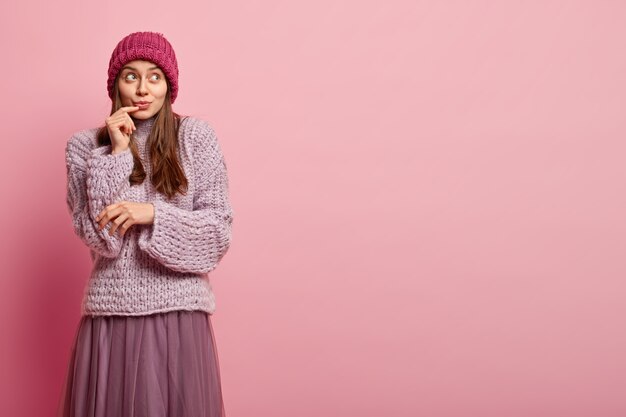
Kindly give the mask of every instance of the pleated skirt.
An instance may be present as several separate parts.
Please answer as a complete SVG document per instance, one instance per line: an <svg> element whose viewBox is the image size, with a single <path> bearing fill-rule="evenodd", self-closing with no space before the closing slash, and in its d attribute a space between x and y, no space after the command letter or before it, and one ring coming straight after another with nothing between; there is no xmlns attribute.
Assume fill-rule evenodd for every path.
<svg viewBox="0 0 626 417"><path fill-rule="evenodd" d="M73 344L57 410L57 417L225 417L217 350L210 316L207 312L179 310L142 316L97 316L85 315L81 317Z"/></svg>

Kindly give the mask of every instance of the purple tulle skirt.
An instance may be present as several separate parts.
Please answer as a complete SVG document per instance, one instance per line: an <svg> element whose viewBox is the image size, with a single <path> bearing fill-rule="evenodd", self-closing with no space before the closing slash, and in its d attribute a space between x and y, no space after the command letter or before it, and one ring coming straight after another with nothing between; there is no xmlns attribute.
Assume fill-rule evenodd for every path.
<svg viewBox="0 0 626 417"><path fill-rule="evenodd" d="M57 411L57 417L221 417L225 416L222 395L217 351L209 313L201 311L179 310L142 316L82 316L77 331Z"/></svg>

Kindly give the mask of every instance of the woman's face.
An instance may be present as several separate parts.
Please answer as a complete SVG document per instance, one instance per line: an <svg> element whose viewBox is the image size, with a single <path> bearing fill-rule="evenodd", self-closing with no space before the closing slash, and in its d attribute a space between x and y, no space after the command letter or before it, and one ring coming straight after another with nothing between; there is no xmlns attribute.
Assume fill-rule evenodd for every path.
<svg viewBox="0 0 626 417"><path fill-rule="evenodd" d="M132 60L122 67L118 81L118 88L123 106L139 106L140 108L129 113L133 117L139 119L146 119L156 114L161 108L164 102L167 91L167 85L165 75L161 69L151 61L143 60ZM140 102L145 102L150 104L144 105Z"/></svg>

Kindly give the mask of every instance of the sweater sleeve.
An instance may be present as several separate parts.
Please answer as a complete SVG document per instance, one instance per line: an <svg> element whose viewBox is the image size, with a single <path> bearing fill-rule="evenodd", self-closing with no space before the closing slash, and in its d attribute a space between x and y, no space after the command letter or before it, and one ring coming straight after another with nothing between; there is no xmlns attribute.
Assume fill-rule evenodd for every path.
<svg viewBox="0 0 626 417"><path fill-rule="evenodd" d="M192 157L195 187L193 210L187 210L161 200L153 200L154 212L154 222L142 229L138 239L138 246L166 267L179 272L207 273L215 268L230 247L233 213L229 200L227 169L225 161L213 129L209 127L199 134L200 137L193 149Z"/></svg>
<svg viewBox="0 0 626 417"><path fill-rule="evenodd" d="M129 176L132 171L134 163L130 149L117 154L111 154L111 145L91 149L85 138L75 134L68 142L66 148L67 195L66 200L68 209L72 219L74 231L89 248L104 257L113 258L118 256L123 242L117 231L112 237L109 232L112 225L110 222L100 231L95 218L105 207L120 200L121 194L130 187Z"/></svg>

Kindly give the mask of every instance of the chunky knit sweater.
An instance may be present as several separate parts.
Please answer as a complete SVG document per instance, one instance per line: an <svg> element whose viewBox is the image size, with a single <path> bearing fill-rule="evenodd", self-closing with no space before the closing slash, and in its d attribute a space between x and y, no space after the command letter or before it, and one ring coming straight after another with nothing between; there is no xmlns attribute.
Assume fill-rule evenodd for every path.
<svg viewBox="0 0 626 417"><path fill-rule="evenodd" d="M178 138L178 155L188 181L187 195L177 194L170 200L155 189L150 180L151 168L149 161L149 137L156 116L144 120L134 119L137 130L133 133L146 175L142 184L131 185L129 179L134 163L130 149L112 155L110 145L98 147L96 143L97 128L82 130L72 135L66 146L67 190L67 204L72 220L74 231L89 248L93 267L85 288L81 308L82 315L142 315L175 310L202 310L212 315L215 310L215 300L208 275L217 265L230 246L233 212L229 202L226 164L214 130L208 123L199 118L189 117L182 121ZM133 224L121 238L118 230L110 236L111 221L100 231L95 218L106 206L121 201L148 202L154 205L154 219L152 224Z"/></svg>

